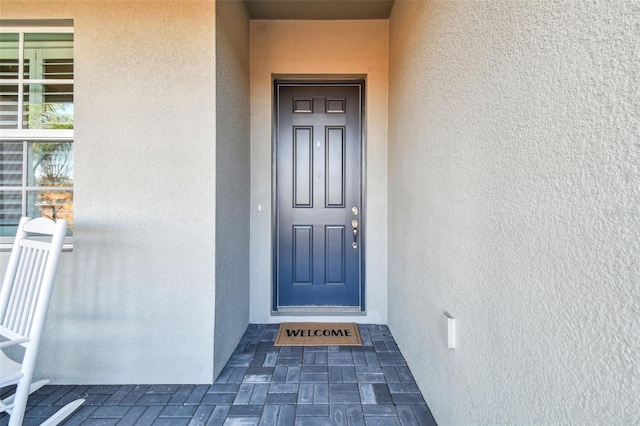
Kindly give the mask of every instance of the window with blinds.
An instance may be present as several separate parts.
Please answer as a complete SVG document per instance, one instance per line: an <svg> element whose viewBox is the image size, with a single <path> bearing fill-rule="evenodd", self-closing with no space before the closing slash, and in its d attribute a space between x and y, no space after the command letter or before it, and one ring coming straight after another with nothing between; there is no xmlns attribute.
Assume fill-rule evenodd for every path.
<svg viewBox="0 0 640 426"><path fill-rule="evenodd" d="M73 32L71 28L23 27L8 25L0 28L0 243L10 242L21 216L60 218L69 219L71 237L73 221L73 132L74 124L73 84L74 72L73 47Z"/></svg>

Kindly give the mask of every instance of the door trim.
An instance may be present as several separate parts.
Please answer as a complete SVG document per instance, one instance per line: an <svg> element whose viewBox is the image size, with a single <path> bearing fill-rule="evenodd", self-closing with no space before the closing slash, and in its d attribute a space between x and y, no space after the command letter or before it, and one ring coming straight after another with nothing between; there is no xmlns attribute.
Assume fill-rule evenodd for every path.
<svg viewBox="0 0 640 426"><path fill-rule="evenodd" d="M366 315L366 243L367 217L366 184L366 75L286 75L272 74L272 148L271 152L272 176L272 194L271 236L272 240L271 267L271 315ZM278 229L277 222L278 213L277 196L277 168L278 100L278 85L298 85L302 86L329 85L360 86L360 133L361 155L360 161L361 177L360 185L361 189L361 212L360 221L364 230L360 236L361 241L360 262L360 306L298 307L278 307L277 270L278 241L277 236Z"/></svg>

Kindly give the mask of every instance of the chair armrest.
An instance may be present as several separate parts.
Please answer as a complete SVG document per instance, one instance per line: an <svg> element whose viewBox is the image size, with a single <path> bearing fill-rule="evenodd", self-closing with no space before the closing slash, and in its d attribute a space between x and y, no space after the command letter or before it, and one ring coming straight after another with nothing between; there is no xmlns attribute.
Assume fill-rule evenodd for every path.
<svg viewBox="0 0 640 426"><path fill-rule="evenodd" d="M24 343L30 341L30 338L24 337L26 338L22 338L1 342L0 343L0 350L5 348Z"/></svg>

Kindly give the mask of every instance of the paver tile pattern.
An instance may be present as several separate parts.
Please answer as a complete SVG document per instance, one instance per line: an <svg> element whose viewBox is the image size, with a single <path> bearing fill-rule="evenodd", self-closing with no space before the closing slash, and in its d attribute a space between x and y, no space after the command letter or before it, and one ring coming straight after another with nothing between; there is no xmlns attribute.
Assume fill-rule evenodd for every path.
<svg viewBox="0 0 640 426"><path fill-rule="evenodd" d="M38 425L65 404L77 398L86 398L85 402L63 425L142 425L198 425L315 426L432 425L436 424L394 339L386 325L358 325L364 346L274 347L279 324L250 324L233 354L213 385L175 384L160 385L46 386L30 396L24 426ZM0 425L8 424L8 416L2 415Z"/></svg>

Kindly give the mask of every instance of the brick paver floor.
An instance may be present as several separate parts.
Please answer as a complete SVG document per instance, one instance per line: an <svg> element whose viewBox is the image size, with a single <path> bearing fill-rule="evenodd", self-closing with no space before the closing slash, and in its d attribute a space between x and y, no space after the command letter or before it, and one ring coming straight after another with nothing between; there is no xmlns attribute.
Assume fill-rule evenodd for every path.
<svg viewBox="0 0 640 426"><path fill-rule="evenodd" d="M419 425L436 425L434 420L387 326L381 325L359 325L364 346L274 347L273 343L279 325L252 324L248 328L237 348L213 385L174 384L160 385L45 386L30 397L24 425L37 425L67 402L81 397L87 400L64 424L69 425L284 425L307 426L322 425L368 426ZM8 423L5 416L0 418L0 426Z"/></svg>

